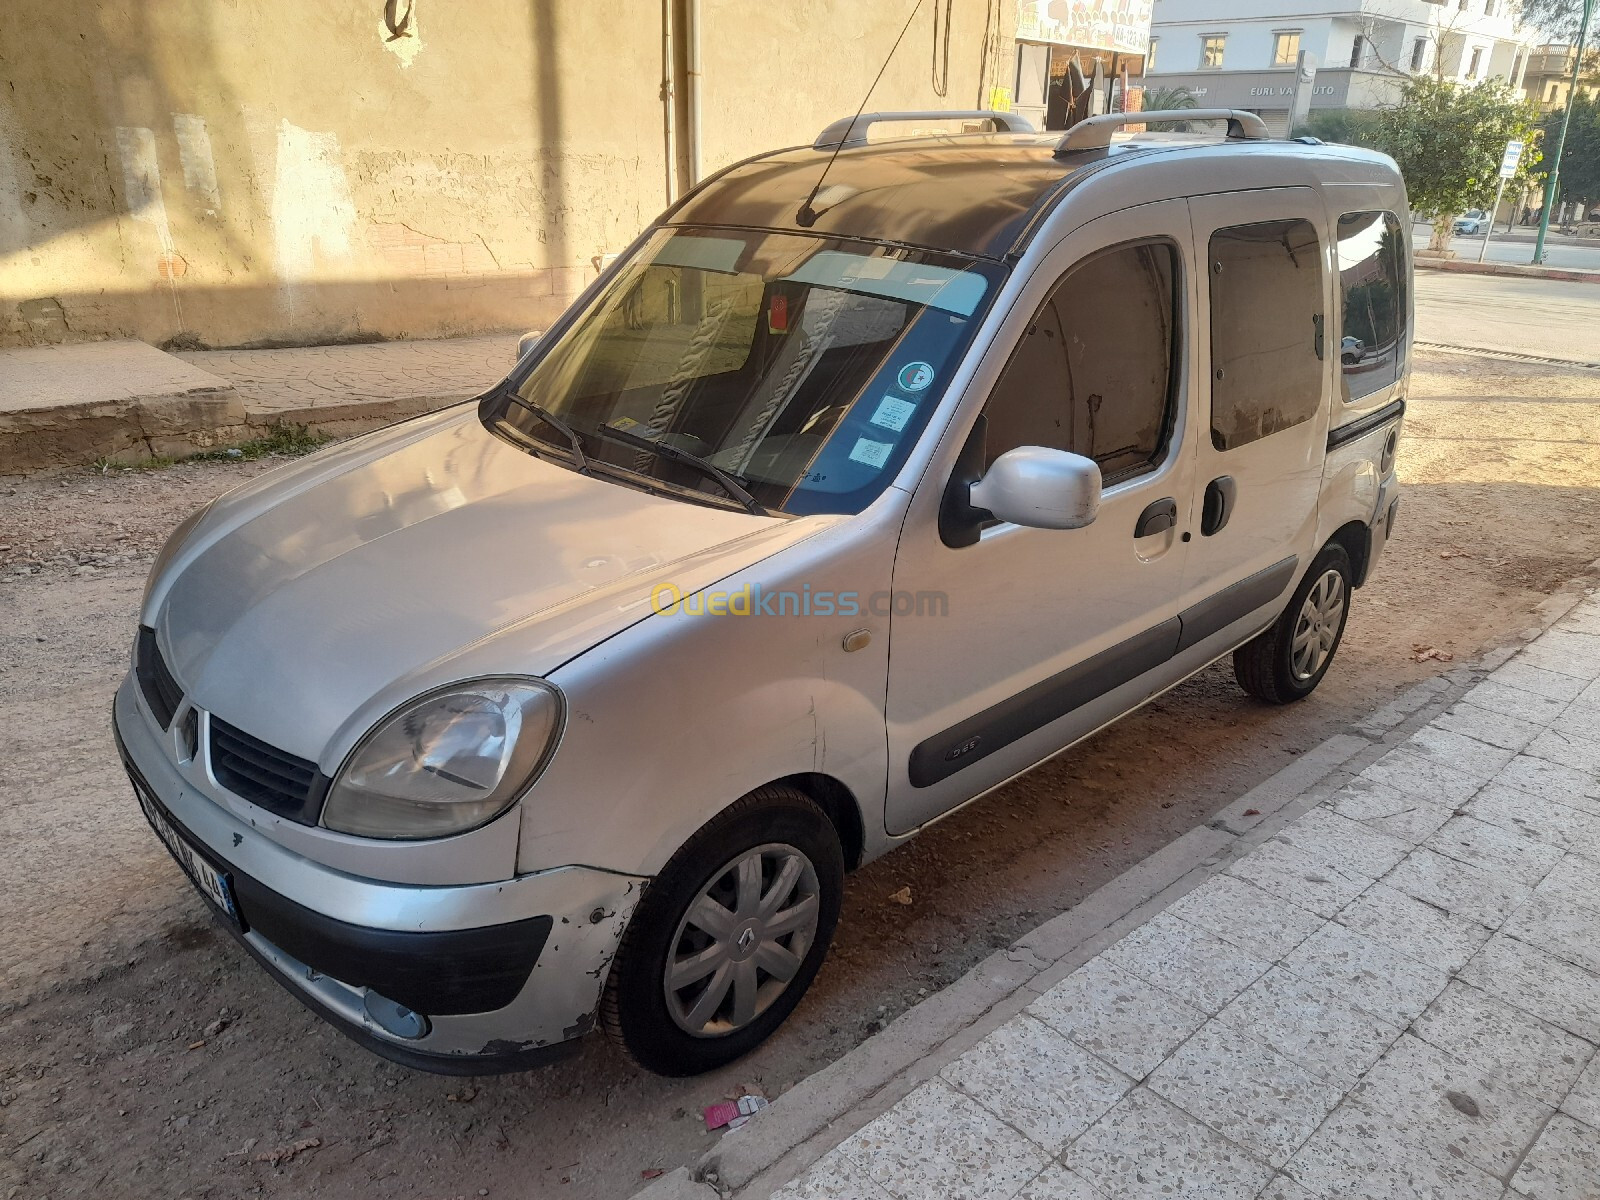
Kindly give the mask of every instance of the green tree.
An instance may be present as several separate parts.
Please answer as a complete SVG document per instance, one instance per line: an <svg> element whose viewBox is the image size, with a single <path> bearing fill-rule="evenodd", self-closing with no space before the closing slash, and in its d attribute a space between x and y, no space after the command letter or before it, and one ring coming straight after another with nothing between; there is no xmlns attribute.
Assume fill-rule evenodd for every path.
<svg viewBox="0 0 1600 1200"><path fill-rule="evenodd" d="M1405 179L1412 213L1433 222L1432 249L1446 250L1454 217L1471 207L1489 207L1496 191L1499 164L1508 139L1527 142L1522 164L1524 172L1537 165L1539 153L1534 137L1540 121L1536 106L1513 91L1505 81L1494 78L1469 87L1427 76L1414 76L1405 82L1398 102L1378 111L1378 146L1396 160Z"/></svg>
<svg viewBox="0 0 1600 1200"><path fill-rule="evenodd" d="M1370 109L1326 109L1312 112L1304 123L1293 130L1293 136L1312 136L1328 143L1378 148L1382 145L1379 124L1379 113Z"/></svg>
<svg viewBox="0 0 1600 1200"><path fill-rule="evenodd" d="M1585 215L1600 202L1600 100L1586 96L1578 96L1571 104L1572 114L1564 150L1558 187L1560 202L1581 203ZM1552 144L1564 113L1558 110L1545 115L1543 122L1544 135L1547 142Z"/></svg>
<svg viewBox="0 0 1600 1200"><path fill-rule="evenodd" d="M1195 98L1185 87L1147 87L1144 91L1141 108L1146 111L1190 110L1199 107ZM1149 123L1148 128L1152 131L1188 132L1189 122L1173 121Z"/></svg>

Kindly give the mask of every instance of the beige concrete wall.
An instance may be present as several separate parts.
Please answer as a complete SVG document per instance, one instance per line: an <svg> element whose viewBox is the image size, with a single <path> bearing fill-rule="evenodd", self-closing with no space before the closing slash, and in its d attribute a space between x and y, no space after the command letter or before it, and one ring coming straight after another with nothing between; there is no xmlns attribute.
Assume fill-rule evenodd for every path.
<svg viewBox="0 0 1600 1200"><path fill-rule="evenodd" d="M136 0L7 0L0 8L0 345L114 336L217 346L374 336L423 337L539 326L593 275L598 257L622 249L668 200L660 0L415 0L406 37L390 38L383 0ZM764 148L809 141L826 122L853 110L904 23L910 4L855 0L703 0L703 164L707 171ZM970 108L989 83L1009 84L1014 0L924 0L870 107ZM949 73L938 95L943 45L933 33L950 8Z"/></svg>

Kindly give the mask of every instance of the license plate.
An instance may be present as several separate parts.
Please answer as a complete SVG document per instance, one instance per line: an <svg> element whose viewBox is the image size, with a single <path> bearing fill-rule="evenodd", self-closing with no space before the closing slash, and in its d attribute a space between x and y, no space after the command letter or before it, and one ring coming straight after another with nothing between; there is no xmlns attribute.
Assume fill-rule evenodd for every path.
<svg viewBox="0 0 1600 1200"><path fill-rule="evenodd" d="M211 866L177 831L154 800L136 783L135 791L145 815L153 828L197 888L236 924L240 921L228 877Z"/></svg>

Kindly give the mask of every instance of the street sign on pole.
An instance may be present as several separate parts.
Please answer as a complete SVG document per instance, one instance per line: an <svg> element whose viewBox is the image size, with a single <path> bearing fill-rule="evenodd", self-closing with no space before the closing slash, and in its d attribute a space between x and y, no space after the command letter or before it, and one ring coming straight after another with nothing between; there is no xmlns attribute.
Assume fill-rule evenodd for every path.
<svg viewBox="0 0 1600 1200"><path fill-rule="evenodd" d="M1508 141L1501 162L1498 174L1499 181L1494 202L1487 215L1486 227L1478 258L1479 263L1484 262L1497 213L1502 200L1506 181L1516 174L1524 148L1524 141L1512 139Z"/></svg>
<svg viewBox="0 0 1600 1200"><path fill-rule="evenodd" d="M1524 148L1524 142L1517 140L1510 140L1507 144L1501 163L1499 171L1499 179L1504 180L1510 179L1516 174Z"/></svg>

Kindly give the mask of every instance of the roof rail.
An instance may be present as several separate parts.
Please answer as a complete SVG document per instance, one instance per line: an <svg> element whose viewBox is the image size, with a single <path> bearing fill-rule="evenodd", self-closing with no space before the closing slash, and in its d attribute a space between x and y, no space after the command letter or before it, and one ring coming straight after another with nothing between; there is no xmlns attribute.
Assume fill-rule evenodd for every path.
<svg viewBox="0 0 1600 1200"><path fill-rule="evenodd" d="M813 144L813 149L850 148L867 144L867 130L872 125L878 123L959 119L968 120L988 119L1002 131L1014 133L1034 133L1036 129L1028 119L1013 113L990 110L957 110L953 111L893 111L866 113L833 122L820 133Z"/></svg>
<svg viewBox="0 0 1600 1200"><path fill-rule="evenodd" d="M1128 124L1162 121L1194 121L1227 120L1227 138L1237 140L1268 140L1270 135L1265 124L1258 115L1244 110L1198 109L1143 111L1119 113L1090 117L1070 127L1058 144L1054 153L1058 156L1081 150L1103 149L1109 146L1114 131Z"/></svg>

